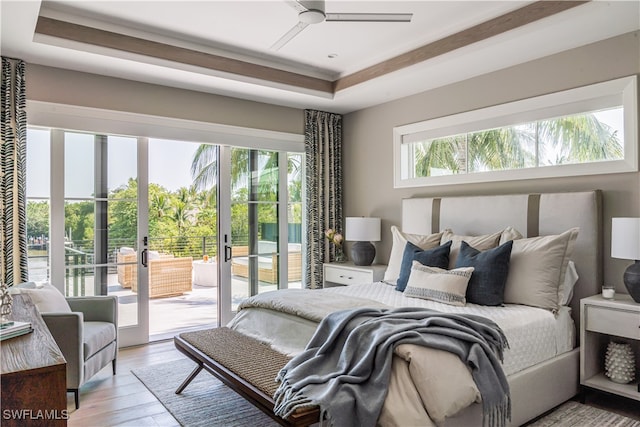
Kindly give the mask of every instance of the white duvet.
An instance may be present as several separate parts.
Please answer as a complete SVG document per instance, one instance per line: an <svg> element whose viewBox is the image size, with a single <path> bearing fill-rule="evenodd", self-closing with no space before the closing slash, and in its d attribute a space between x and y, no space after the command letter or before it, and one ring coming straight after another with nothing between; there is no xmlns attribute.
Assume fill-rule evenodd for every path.
<svg viewBox="0 0 640 427"><path fill-rule="evenodd" d="M463 413L472 414L473 423L478 423L482 416L478 409L481 396L468 370L458 357L444 351L404 344L395 349L388 393L377 424L383 426L442 426L449 419ZM511 304L500 307L490 307L468 304L463 308L415 298L407 297L392 286L379 282L377 283L330 288L309 292L315 296L301 302L303 306L313 306L314 298L320 302L320 309L327 310L326 304L333 299L328 294L345 296L344 301L338 299L336 310L341 309L350 301L349 297L370 299L374 305L383 304L392 307L404 307L409 306L429 308L445 312L475 314L490 318L500 326L508 339L510 347L504 353L504 373L510 375L572 349L575 337L574 327L569 308L564 308L556 315L544 309ZM228 326L242 333L268 343L276 350L293 356L303 350L316 329L317 321L271 309L254 306L240 311ZM473 405L470 412L461 410Z"/></svg>
<svg viewBox="0 0 640 427"><path fill-rule="evenodd" d="M403 307L410 306L435 309L444 312L477 314L488 318L500 325L508 340L510 348L505 351L503 368L506 374L510 375L570 350L574 348L575 338L575 327L568 307L562 307L556 316L548 310L520 305L510 304L500 307L492 307L468 304L464 308L406 296L391 286L382 282L377 283L327 288L315 292L328 292L370 299L392 307ZM303 350L315 330L317 323L309 320L266 309L241 310L228 326L234 329L269 343L276 350L289 355L294 355Z"/></svg>

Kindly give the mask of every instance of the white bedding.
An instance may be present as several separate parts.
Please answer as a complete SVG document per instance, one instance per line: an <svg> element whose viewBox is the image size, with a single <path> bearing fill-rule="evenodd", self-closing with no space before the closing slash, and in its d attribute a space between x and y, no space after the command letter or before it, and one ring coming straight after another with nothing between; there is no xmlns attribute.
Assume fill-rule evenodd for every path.
<svg viewBox="0 0 640 427"><path fill-rule="evenodd" d="M507 304L502 307L491 307L468 304L464 307L458 307L421 299L407 297L392 286L379 282L378 283L327 288L316 292L332 292L374 300L393 307L404 307L409 306L429 308L445 312L475 314L490 318L502 328L511 346L504 354L504 372L510 375L572 349L575 342L575 327L568 307L563 307L557 315L543 309L519 305ZM278 351L292 355L302 351L315 330L317 323L304 319L270 310L257 309L241 310L228 326L243 333L268 342Z"/></svg>

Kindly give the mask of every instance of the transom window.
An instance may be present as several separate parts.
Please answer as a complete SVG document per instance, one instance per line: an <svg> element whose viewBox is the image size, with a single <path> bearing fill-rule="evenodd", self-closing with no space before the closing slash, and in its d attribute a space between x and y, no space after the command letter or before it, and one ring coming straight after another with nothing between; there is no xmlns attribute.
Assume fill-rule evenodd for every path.
<svg viewBox="0 0 640 427"><path fill-rule="evenodd" d="M571 90L394 128L395 188L429 185L492 181L637 171L637 95L635 76Z"/></svg>

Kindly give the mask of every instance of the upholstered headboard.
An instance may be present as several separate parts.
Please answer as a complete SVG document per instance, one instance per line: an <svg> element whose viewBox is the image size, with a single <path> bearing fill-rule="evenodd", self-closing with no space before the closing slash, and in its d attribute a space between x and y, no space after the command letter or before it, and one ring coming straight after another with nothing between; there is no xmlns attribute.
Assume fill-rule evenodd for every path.
<svg viewBox="0 0 640 427"><path fill-rule="evenodd" d="M579 302L581 298L597 294L600 290L603 278L603 244L601 196L600 190L583 192L531 194L430 198L418 198L404 199L402 207L402 230L407 233L420 234L430 234L449 228L457 234L466 235L476 235L493 233L512 225L525 237L559 234L573 227L579 227L580 231L574 247L573 258L579 277L574 289L574 294L571 304L573 318L579 328Z"/></svg>

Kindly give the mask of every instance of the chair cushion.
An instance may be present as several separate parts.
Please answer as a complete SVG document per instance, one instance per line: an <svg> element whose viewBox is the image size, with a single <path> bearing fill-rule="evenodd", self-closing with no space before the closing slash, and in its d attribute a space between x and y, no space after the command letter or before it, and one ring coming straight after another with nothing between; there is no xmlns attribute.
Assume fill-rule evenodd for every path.
<svg viewBox="0 0 640 427"><path fill-rule="evenodd" d="M83 328L84 339L84 360L87 360L96 353L108 345L116 339L116 334L115 325L109 322L87 321L83 323L84 329Z"/></svg>

